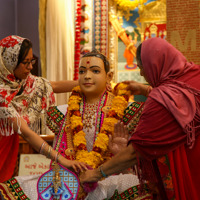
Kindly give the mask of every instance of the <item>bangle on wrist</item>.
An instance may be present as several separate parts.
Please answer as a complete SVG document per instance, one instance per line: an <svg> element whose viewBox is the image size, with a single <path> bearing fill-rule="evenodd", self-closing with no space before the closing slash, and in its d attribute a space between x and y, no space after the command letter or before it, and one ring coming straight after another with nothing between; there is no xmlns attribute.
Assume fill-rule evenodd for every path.
<svg viewBox="0 0 200 200"><path fill-rule="evenodd" d="M54 161L57 162L58 152L55 153L55 157Z"/></svg>
<svg viewBox="0 0 200 200"><path fill-rule="evenodd" d="M41 146L39 152L41 154L43 154L43 151L47 143L44 141Z"/></svg>
<svg viewBox="0 0 200 200"><path fill-rule="evenodd" d="M46 156L47 158L51 158L51 154L52 148L51 146L48 146L48 151Z"/></svg>
<svg viewBox="0 0 200 200"><path fill-rule="evenodd" d="M102 164L99 168L99 170L103 178L104 177L105 178L109 176L107 175L106 175L102 169L103 165Z"/></svg>
<svg viewBox="0 0 200 200"><path fill-rule="evenodd" d="M58 160L61 155L58 151L57 159L56 157L56 163L58 163Z"/></svg>

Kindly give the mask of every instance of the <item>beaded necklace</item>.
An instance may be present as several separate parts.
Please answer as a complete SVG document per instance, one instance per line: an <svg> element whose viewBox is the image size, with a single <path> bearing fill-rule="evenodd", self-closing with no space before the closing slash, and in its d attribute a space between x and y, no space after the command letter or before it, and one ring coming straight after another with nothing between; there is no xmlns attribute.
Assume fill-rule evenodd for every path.
<svg viewBox="0 0 200 200"><path fill-rule="evenodd" d="M96 115L95 120L95 124L93 124L95 127L95 132L93 142L94 144L96 137L98 134L100 130L100 128L102 124L102 122L104 118L104 113L101 112L103 106L105 105L107 96L107 92L104 92L99 101L99 102L96 103L98 107L95 113L92 113ZM80 104L80 111L82 115L83 126L84 124L85 126L84 121L84 115L86 111L86 102L85 97L83 97Z"/></svg>

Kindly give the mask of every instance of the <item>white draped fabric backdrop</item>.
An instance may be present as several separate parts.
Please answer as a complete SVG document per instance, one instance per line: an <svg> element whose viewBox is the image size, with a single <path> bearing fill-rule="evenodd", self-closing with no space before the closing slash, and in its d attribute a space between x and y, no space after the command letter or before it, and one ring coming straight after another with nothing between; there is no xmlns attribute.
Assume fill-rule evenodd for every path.
<svg viewBox="0 0 200 200"><path fill-rule="evenodd" d="M47 79L52 81L65 80L73 80L74 64L74 0L47 0L46 21L46 67ZM56 94L56 105L66 104L69 94Z"/></svg>

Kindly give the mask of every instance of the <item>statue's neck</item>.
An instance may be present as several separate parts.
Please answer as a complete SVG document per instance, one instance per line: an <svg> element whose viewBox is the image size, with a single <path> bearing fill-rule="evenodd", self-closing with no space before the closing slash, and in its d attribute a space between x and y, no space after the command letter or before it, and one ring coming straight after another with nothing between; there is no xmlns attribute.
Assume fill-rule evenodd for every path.
<svg viewBox="0 0 200 200"><path fill-rule="evenodd" d="M84 95L85 101L87 104L95 104L100 101L105 92L104 90L101 94L97 95L91 94L93 95L87 94Z"/></svg>

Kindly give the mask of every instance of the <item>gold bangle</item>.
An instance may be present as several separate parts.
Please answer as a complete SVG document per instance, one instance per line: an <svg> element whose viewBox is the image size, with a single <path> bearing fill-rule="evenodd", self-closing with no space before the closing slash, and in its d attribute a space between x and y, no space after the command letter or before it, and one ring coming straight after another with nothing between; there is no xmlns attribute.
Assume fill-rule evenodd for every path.
<svg viewBox="0 0 200 200"><path fill-rule="evenodd" d="M58 152L56 152L54 161L56 162L58 154Z"/></svg>
<svg viewBox="0 0 200 200"><path fill-rule="evenodd" d="M58 158L60 157L60 153L58 152L56 152L55 159L54 161L57 163L58 163Z"/></svg>
<svg viewBox="0 0 200 200"><path fill-rule="evenodd" d="M48 158L52 158L50 156L52 149L52 147L50 146L48 146L48 151L46 157Z"/></svg>
<svg viewBox="0 0 200 200"><path fill-rule="evenodd" d="M43 151L45 147L45 146L48 144L44 141L41 146L40 149L39 153L43 155Z"/></svg>
<svg viewBox="0 0 200 200"><path fill-rule="evenodd" d="M56 162L58 163L58 160L61 155L58 151L58 154Z"/></svg>

